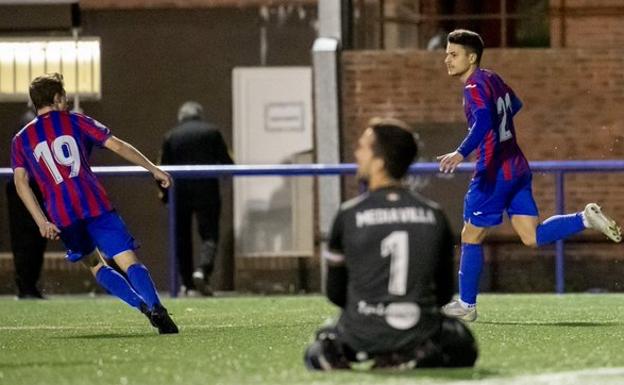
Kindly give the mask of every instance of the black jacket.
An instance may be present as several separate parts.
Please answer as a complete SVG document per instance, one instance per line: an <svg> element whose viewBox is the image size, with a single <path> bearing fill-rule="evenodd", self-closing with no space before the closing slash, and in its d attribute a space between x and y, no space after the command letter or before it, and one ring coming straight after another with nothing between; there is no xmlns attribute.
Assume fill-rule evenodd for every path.
<svg viewBox="0 0 624 385"><path fill-rule="evenodd" d="M209 123L195 119L184 121L165 134L162 146L161 159L161 165L228 165L233 163L223 138L217 127ZM181 180L177 181L176 188L178 198L190 203L199 204L210 203L210 200L219 199L218 178L209 178L207 179ZM165 193L163 200L166 201L167 197Z"/></svg>

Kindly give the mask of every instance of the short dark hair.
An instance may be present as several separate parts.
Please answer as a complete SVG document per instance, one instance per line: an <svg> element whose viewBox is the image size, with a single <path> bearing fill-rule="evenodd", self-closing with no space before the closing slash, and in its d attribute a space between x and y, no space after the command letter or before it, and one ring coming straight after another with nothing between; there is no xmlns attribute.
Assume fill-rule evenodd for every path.
<svg viewBox="0 0 624 385"><path fill-rule="evenodd" d="M36 78L30 83L29 92L30 98L36 110L49 106L54 104L54 98L56 94L65 95L64 83L62 74L58 73L49 73Z"/></svg>
<svg viewBox="0 0 624 385"><path fill-rule="evenodd" d="M476 54L477 58L476 60L477 64L481 64L480 63L484 48L484 42L481 36L476 32L464 29L456 29L449 34L447 38L447 42L450 43L461 45L468 51Z"/></svg>
<svg viewBox="0 0 624 385"><path fill-rule="evenodd" d="M418 144L412 128L406 123L400 120L392 118L374 118L369 122L369 126L375 134L375 140L372 146L373 154L383 159L387 173L394 179L400 179L404 177L409 167L417 155Z"/></svg>

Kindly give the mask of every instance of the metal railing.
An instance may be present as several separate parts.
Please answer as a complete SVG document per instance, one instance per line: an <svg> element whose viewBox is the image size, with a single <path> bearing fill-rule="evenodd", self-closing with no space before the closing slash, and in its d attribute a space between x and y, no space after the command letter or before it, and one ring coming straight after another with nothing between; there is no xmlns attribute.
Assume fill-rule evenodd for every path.
<svg viewBox="0 0 624 385"><path fill-rule="evenodd" d="M326 176L355 174L357 168L355 164L298 164L294 165L239 165L217 166L163 166L162 168L171 174L174 179L199 179L208 177L227 176ZM533 173L548 173L554 175L555 191L555 215L565 214L565 175L569 173L606 172L624 172L624 161L615 160L599 161L543 161L529 162ZM169 196L169 210L168 214L169 226L168 232L169 240L169 289L172 297L177 296L179 285L177 262L177 258L175 254L176 244L176 225L175 221L176 209L173 198L176 188L174 183L170 189ZM93 171L98 175L105 176L148 176L149 172L138 166L109 166L105 167L93 167ZM565 292L564 279L564 241L559 239L556 243L555 270L555 291L560 294ZM431 174L439 173L438 163L415 163L410 168L410 173ZM474 171L474 163L462 163L455 171L462 173L469 173ZM8 168L0 168L0 177L5 178L12 176L12 170Z"/></svg>

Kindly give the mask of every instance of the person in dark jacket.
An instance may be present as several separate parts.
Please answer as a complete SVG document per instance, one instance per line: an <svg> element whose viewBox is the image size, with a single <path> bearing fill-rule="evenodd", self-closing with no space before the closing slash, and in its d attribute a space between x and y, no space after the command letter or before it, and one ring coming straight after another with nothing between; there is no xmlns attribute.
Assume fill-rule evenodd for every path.
<svg viewBox="0 0 624 385"><path fill-rule="evenodd" d="M176 235L177 245L176 253L178 260L179 271L186 296L202 295L212 295L210 280L216 259L219 237L219 225L221 206L218 178L188 180L181 179L176 182L175 198L177 231ZM216 126L205 121L203 108L198 102L188 101L181 105L178 112L178 125L169 131L165 136L162 146L161 165L229 165L233 163L222 135ZM194 214L196 218L201 242L198 265L194 266L192 234L192 220ZM163 193L163 201L167 203L168 197Z"/></svg>
<svg viewBox="0 0 624 385"><path fill-rule="evenodd" d="M38 286L44 260L44 253L46 248L47 240L40 236L39 229L18 195L12 178L6 183L6 190L9 220L10 242L15 271L15 280L18 299L40 299L44 298ZM21 117L18 130L25 126L36 117L31 104L29 104L29 108ZM35 182L31 180L30 185L39 204L43 205L43 197Z"/></svg>

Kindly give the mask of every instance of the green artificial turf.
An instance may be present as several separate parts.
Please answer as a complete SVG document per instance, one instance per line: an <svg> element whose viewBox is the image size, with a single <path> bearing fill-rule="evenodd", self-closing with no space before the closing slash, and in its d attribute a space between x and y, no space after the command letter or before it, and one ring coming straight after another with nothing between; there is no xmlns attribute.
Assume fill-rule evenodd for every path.
<svg viewBox="0 0 624 385"><path fill-rule="evenodd" d="M624 340L624 294L576 294L572 295L480 295L479 320L470 326L479 341L480 357L474 369L443 369L403 372L387 371L373 373L362 370L336 373L309 373L302 365L302 352L321 323L335 313L335 309L320 296L276 297L236 297L201 299L170 299L164 301L182 331L179 335L159 336L142 315L113 298L57 297L44 301L17 301L8 297L0 298L0 384L22 385L47 384L148 384L152 385L169 384L408 384L485 383L518 384L551 383L535 380L544 373L567 372L570 378L587 377L590 383L624 383L624 370L600 375L600 368L624 368L622 347ZM571 371L585 370L577 376Z"/></svg>

